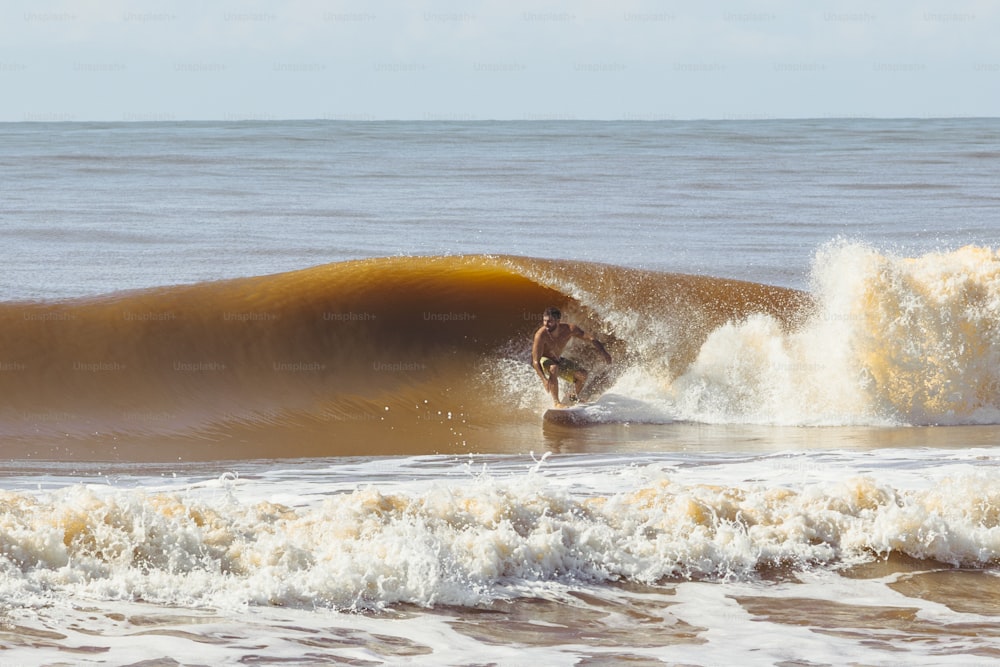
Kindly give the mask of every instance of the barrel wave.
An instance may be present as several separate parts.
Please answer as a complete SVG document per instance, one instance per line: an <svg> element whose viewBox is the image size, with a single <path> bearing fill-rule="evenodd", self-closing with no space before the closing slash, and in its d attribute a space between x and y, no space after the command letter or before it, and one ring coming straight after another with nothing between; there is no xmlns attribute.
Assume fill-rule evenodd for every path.
<svg viewBox="0 0 1000 667"><path fill-rule="evenodd" d="M748 283L656 273L592 264L554 262L515 257L465 256L457 257L400 257L336 263L283 274L155 289L56 302L4 304L0 309L3 334L1 434L12 455L42 457L221 458L435 452L487 448L498 424L538 425L531 405L543 405L545 395L534 381L517 390L517 374L531 373L527 358L531 335L545 306L558 305L572 320L606 337L622 371L642 355L633 334L650 331L649 340L668 340L680 357L694 355L693 332L679 345L673 341L680 329L660 332L658 318L687 317L704 336L716 325L760 308L779 316L800 300L791 292ZM509 402L513 393L531 395L528 404Z"/></svg>
<svg viewBox="0 0 1000 667"><path fill-rule="evenodd" d="M566 318L603 338L616 361L607 367L583 346L569 350L593 370L595 388L651 407L646 413L667 421L806 425L996 423L1000 396L1000 256L990 249L971 247L914 258L898 257L858 243L836 241L817 251L810 292L720 278L658 272L602 264L501 256L398 257L336 263L283 274L170 287L55 302L17 302L0 305L2 332L0 434L11 457L157 460L504 451L517 447L518 433L537 432L547 399L529 364L530 338L546 305L562 307Z"/></svg>

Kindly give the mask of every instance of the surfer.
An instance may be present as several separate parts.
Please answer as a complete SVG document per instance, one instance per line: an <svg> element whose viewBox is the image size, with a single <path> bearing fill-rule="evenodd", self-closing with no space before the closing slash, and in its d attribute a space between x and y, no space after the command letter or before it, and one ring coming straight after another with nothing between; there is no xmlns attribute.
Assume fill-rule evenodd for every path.
<svg viewBox="0 0 1000 667"><path fill-rule="evenodd" d="M569 397L570 402L578 401L589 373L573 361L560 356L571 338L579 338L590 342L603 356L607 364L613 361L601 342L574 324L562 323L560 310L554 307L549 307L544 312L541 326L534 335L532 351L532 364L557 408L566 406L559 401L559 377L574 384L574 391Z"/></svg>

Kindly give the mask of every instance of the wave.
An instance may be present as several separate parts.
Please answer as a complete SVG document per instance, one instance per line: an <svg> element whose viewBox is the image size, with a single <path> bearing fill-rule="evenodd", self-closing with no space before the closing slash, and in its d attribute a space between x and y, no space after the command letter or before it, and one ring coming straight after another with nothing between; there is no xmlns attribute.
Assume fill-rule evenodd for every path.
<svg viewBox="0 0 1000 667"><path fill-rule="evenodd" d="M846 568L896 557L975 568L995 565L1000 557L997 504L1000 486L990 474L968 474L939 480L933 489L906 490L862 476L792 488L767 484L716 486L685 483L666 477L611 495L581 496L535 472L501 480L484 474L463 483L398 493L367 486L346 493L323 494L306 506L236 499L237 479L229 475L203 486L201 499L194 488L173 492L75 485L39 497L10 491L0 495L5 599L24 605L51 605L53 595L63 592L99 599L139 599L162 604L237 609L250 605L379 609L398 604L476 606L503 599L538 595L540 584L624 582L647 585L690 580L750 581L820 568Z"/></svg>
<svg viewBox="0 0 1000 667"><path fill-rule="evenodd" d="M757 306L778 315L799 299L791 292L748 283L656 273L609 266L508 257L472 256L464 257L400 257L339 263L276 275L147 290L59 302L3 304L0 308L3 337L1 432L8 449L29 456L101 456L211 458L288 455L296 456L440 451L468 443L501 423L527 419L525 414L509 414L511 360L530 375L527 357L531 335L547 305L560 306L571 320L600 333L625 366L641 357L642 346L625 338L649 330L648 340L665 339L676 349L660 363L668 368L697 352L694 328L677 337L659 333L655 320L683 315L705 335L714 326ZM528 390L536 404L545 399L535 379Z"/></svg>
<svg viewBox="0 0 1000 667"><path fill-rule="evenodd" d="M810 293L747 282L586 263L503 256L399 257L337 263L283 274L146 290L56 302L21 302L1 304L0 435L12 457L224 458L483 451L524 428L536 430L547 399L529 364L530 338L546 305L562 307L566 318L605 340L615 361L607 367L583 345L569 352L594 371L594 391L609 390L648 407L652 420L770 424L888 424L997 423L1000 404L1000 256L987 248L969 247L908 260L860 244L836 241L817 252Z"/></svg>

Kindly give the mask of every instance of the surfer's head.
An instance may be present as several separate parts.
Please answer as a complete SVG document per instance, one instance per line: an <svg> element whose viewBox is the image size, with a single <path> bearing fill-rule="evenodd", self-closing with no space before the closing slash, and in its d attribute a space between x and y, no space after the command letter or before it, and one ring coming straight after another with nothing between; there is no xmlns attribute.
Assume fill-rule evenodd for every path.
<svg viewBox="0 0 1000 667"><path fill-rule="evenodd" d="M561 318L561 313L559 309L554 307L548 307L543 314L543 324L547 330L551 331L555 330L559 323Z"/></svg>

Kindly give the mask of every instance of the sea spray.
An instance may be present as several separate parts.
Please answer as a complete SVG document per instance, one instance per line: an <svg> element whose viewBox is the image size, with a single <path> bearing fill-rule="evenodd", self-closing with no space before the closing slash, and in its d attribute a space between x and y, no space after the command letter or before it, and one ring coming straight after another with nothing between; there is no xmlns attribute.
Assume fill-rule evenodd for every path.
<svg viewBox="0 0 1000 667"><path fill-rule="evenodd" d="M880 252L864 244L837 241L818 251L813 267L814 309L800 325L788 332L771 316L759 314L732 321L710 333L692 366L672 383L672 391L680 417L697 421L802 425L996 423L1000 412L1000 260L989 248L967 247L947 253L934 253L911 259Z"/></svg>

